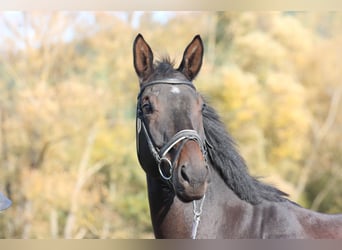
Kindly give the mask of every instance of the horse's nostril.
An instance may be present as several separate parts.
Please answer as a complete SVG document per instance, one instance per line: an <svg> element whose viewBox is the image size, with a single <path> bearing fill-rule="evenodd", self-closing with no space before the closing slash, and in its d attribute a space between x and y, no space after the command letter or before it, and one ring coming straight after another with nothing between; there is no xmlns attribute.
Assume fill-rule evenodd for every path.
<svg viewBox="0 0 342 250"><path fill-rule="evenodd" d="M181 175L184 180L189 183L190 183L190 180L186 172L186 167L183 165L181 168Z"/></svg>

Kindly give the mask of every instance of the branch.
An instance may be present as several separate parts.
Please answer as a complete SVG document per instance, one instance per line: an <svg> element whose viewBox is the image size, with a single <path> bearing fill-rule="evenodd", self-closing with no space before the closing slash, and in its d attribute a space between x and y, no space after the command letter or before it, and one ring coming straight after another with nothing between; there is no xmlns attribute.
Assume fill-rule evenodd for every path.
<svg viewBox="0 0 342 250"><path fill-rule="evenodd" d="M87 142L79 164L77 179L74 189L71 196L71 203L69 212L64 230L64 237L67 238L71 238L75 220L75 214L78 208L78 196L81 189L85 182L83 179L84 179L84 173L88 164L92 147L95 139L96 131L95 127L92 127L88 135Z"/></svg>
<svg viewBox="0 0 342 250"><path fill-rule="evenodd" d="M31 167L34 168L38 168L43 164L45 157L46 154L48 150L51 146L51 145L56 144L59 142L72 136L72 133L64 135L63 135L59 137L52 139L44 143L41 150L40 151L37 158L31 162Z"/></svg>
<svg viewBox="0 0 342 250"><path fill-rule="evenodd" d="M50 225L51 235L52 239L57 239L58 235L58 217L57 212L55 208L53 208L50 212Z"/></svg>
<svg viewBox="0 0 342 250"><path fill-rule="evenodd" d="M78 173L76 183L73 192L71 196L71 203L69 212L64 230L64 238L72 238L72 234L75 222L75 215L78 209L78 196L84 185L88 180L102 168L107 164L105 160L97 162L92 166L88 168L87 167L89 164L91 154L93 146L96 136L97 130L94 125L89 132L86 145L79 164ZM85 232L81 230L77 235L78 238Z"/></svg>
<svg viewBox="0 0 342 250"><path fill-rule="evenodd" d="M318 194L312 203L311 207L310 209L314 210L318 210L318 209L320 205L324 199L335 186L337 182L338 181L342 179L342 175L339 170L336 164L335 167L333 169L332 178L324 188Z"/></svg>
<svg viewBox="0 0 342 250"><path fill-rule="evenodd" d="M18 27L15 26L17 25L15 25L4 16L2 14L2 19L4 26L8 29L6 30L11 31L12 35L17 39L24 41L25 39L23 34L18 31Z"/></svg>
<svg viewBox="0 0 342 250"><path fill-rule="evenodd" d="M300 175L295 194L293 199L297 200L304 190L306 185L315 161L318 154L319 148L322 142L335 122L342 94L342 87L339 87L334 93L331 99L328 114L322 126L315 135L313 149L311 153L307 159Z"/></svg>

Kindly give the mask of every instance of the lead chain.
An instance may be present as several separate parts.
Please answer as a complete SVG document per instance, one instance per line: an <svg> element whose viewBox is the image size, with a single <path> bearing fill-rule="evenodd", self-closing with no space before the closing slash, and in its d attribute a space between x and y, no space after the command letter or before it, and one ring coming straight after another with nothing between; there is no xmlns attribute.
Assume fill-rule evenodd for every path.
<svg viewBox="0 0 342 250"><path fill-rule="evenodd" d="M192 226L192 232L191 237L192 239L196 239L197 232L200 221L200 217L202 213L202 210L205 198L205 194L202 199L200 201L200 205L197 212L197 205L195 200L193 200L193 212L194 214Z"/></svg>

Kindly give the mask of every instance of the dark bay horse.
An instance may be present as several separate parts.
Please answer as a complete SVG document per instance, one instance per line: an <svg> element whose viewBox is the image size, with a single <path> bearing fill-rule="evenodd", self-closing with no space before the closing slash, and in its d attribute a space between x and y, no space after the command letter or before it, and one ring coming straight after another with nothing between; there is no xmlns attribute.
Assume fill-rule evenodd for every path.
<svg viewBox="0 0 342 250"><path fill-rule="evenodd" d="M179 68L175 68L168 58L154 63L152 50L139 33L133 44L134 67L139 79L140 89L137 102L137 153L140 164L146 173L150 211L155 238L342 238L342 215L330 215L318 213L301 207L288 199L286 194L272 186L263 183L249 174L245 162L238 152L233 141L216 113L196 90L193 81L201 68L204 49L202 41L198 34L185 49Z"/></svg>

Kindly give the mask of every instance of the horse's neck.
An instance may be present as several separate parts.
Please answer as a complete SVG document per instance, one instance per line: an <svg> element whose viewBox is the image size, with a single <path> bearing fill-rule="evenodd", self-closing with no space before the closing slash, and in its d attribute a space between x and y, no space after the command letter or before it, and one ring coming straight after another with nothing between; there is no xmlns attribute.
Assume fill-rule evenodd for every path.
<svg viewBox="0 0 342 250"><path fill-rule="evenodd" d="M151 218L154 231L156 238L189 238L190 235L189 230L191 230L187 222L185 224L184 221L187 213L191 214L191 211L189 210L191 203L187 204L182 202L175 196L173 191L171 187L167 187L165 183L161 180L147 176L148 194Z"/></svg>
<svg viewBox="0 0 342 250"><path fill-rule="evenodd" d="M155 235L158 238L189 238L191 235L193 224L194 213L193 212L193 203L191 202L184 203L175 196L173 190L166 188L165 183L158 179L147 177L149 201L151 217ZM216 237L221 233L218 231L204 232L205 224L219 224L223 222L222 218L229 216L229 208L240 211L248 205L237 197L227 186L218 174L212 168L211 173L211 181L209 184L203 206L203 212L201 216L201 221L198 230L198 237L212 238ZM230 219L239 219L234 215L236 217Z"/></svg>
<svg viewBox="0 0 342 250"><path fill-rule="evenodd" d="M311 238L320 237L325 238L342 237L341 225L342 221L342 215L331 216L317 213L311 211L294 205L289 202L264 202L255 206L243 201L231 190L227 186L218 174L212 169L211 176L211 181L207 190L197 234L197 238L253 238L266 237L298 238L307 237ZM191 236L194 215L192 202L185 203L179 200L174 194L173 190L165 187L165 183L158 179L147 177L149 199L151 215L155 236L158 238L190 238Z"/></svg>

